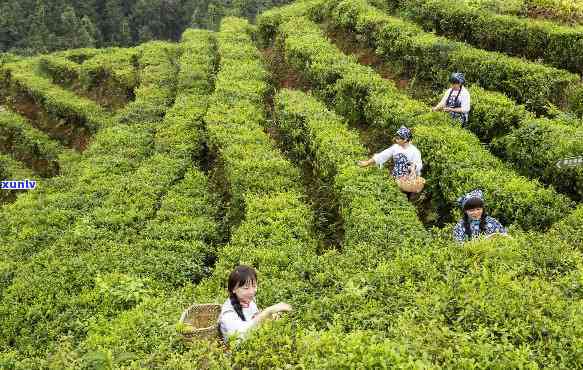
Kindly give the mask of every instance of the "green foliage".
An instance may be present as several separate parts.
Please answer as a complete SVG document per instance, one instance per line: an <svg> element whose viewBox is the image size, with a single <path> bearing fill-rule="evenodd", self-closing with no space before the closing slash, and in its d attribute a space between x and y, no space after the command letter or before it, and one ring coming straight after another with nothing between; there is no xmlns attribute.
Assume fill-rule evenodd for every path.
<svg viewBox="0 0 583 370"><path fill-rule="evenodd" d="M489 194L488 203L491 212L505 223L517 223L525 228L546 228L561 217L571 204L567 198L541 186L538 182L528 180L519 176L481 147L476 137L458 127L452 126L449 116L439 113L427 114L430 108L403 95L390 83L377 77L366 78L375 74L369 69L360 66L330 45L316 25L304 19L297 18L281 25L278 44L287 62L308 78L312 75L318 75L316 84L330 100L330 104L338 103L337 107L342 112L351 112L349 118L362 117L369 126L382 130L377 136L385 144L399 125L415 126L415 141L424 156L429 191L436 191L445 202L442 206L451 213L457 208L455 200L469 190L480 187ZM330 90L337 94L330 97ZM325 81L333 86L324 86Z"/></svg>
<svg viewBox="0 0 583 370"><path fill-rule="evenodd" d="M0 8L0 52L12 52L29 55L77 47L127 47L157 39L177 41L187 27L218 29L222 18L226 16L240 16L252 20L259 13L269 8L292 2L291 0L185 0L177 1L155 0L31 0L24 1L12 0L4 0Z"/></svg>
<svg viewBox="0 0 583 370"><path fill-rule="evenodd" d="M430 125L432 120L428 120L421 126L416 126L417 143L430 167L429 173L439 179L436 183L445 198L454 208L456 199L470 189L479 188L485 190L488 212L505 224L516 223L526 229L545 230L553 223L563 217L570 208L571 202L565 197L550 189L543 188L538 182L518 176L479 145L479 141L472 135L457 128Z"/></svg>
<svg viewBox="0 0 583 370"><path fill-rule="evenodd" d="M526 111L525 106L516 104L502 93L493 92L485 90L477 86L471 86L469 89L472 101L472 108L469 121L469 129L481 139L488 142L497 137L502 136L508 133L513 129L521 125L524 120L534 118L532 114Z"/></svg>
<svg viewBox="0 0 583 370"><path fill-rule="evenodd" d="M209 135L209 148L220 155L221 177L224 176L230 187L232 220L240 219L244 209L244 198L249 194L268 194L285 189L289 191L299 190L299 172L279 154L271 141L262 128L265 118L263 103L269 87L266 82L267 74L259 59L259 52L252 44L250 36L246 32L249 23L240 19L226 18L220 32L217 36L221 61L220 72L217 76L214 94L211 98L208 112L205 117Z"/></svg>
<svg viewBox="0 0 583 370"><path fill-rule="evenodd" d="M59 166L57 157L62 149L57 143L52 140L44 133L34 128L23 117L11 112L0 112L0 151L7 153L12 153L12 156L20 161L25 163L39 175L45 177L53 176L59 173Z"/></svg>
<svg viewBox="0 0 583 370"><path fill-rule="evenodd" d="M214 86L213 82L217 55L214 35L206 31L194 30L187 30L182 37L182 46L183 52L178 61L179 65L178 80L178 95L173 106L168 111L165 117L165 124L157 130L155 143L157 152L172 152L187 162L194 158L201 158L206 142L206 134L203 119L208 107L208 98Z"/></svg>
<svg viewBox="0 0 583 370"><path fill-rule="evenodd" d="M32 100L37 104L41 106L51 120L58 122L62 120L69 123L71 126L86 130L90 133L94 133L99 129L107 126L111 124L111 118L103 109L93 102L87 99L79 97L73 93L58 87L50 82L49 80L36 74L36 61L33 59L11 64L6 64L3 71L5 88L8 89L10 95L16 96L23 95L28 99Z"/></svg>
<svg viewBox="0 0 583 370"><path fill-rule="evenodd" d="M139 86L135 89L135 100L128 104L122 111L118 112L117 117L120 122L133 124L137 122L156 122L162 119L167 109L172 103L176 93L176 80L178 71L175 65L175 61L180 51L178 47L174 44L159 42L151 42L139 46L138 67L139 70L138 75Z"/></svg>
<svg viewBox="0 0 583 370"><path fill-rule="evenodd" d="M82 19L77 16L73 7L67 5L61 15L61 25L65 30L65 34L62 36L61 41L67 48L84 48L95 47L96 43L97 30L91 20L86 16L82 17Z"/></svg>
<svg viewBox="0 0 583 370"><path fill-rule="evenodd" d="M32 172L10 156L0 153L0 180L11 180L16 181L30 179L34 179ZM17 193L21 191L2 189L0 192L0 204L12 201L16 198ZM5 266L2 266L2 275L7 276L12 266L7 263ZM0 287L2 287L1 283Z"/></svg>
<svg viewBox="0 0 583 370"><path fill-rule="evenodd" d="M555 165L558 160L580 155L583 151L583 128L570 126L562 123L558 120L540 119L523 120L520 127L513 130L507 135L496 139L492 145L494 150L530 176L535 177L540 177L542 181L553 184L558 191L569 195L578 200L583 199L583 169L579 167L559 168Z"/></svg>
<svg viewBox="0 0 583 370"><path fill-rule="evenodd" d="M308 94L284 90L275 96L274 111L278 137L293 157L309 161L337 201L345 233L342 248L318 256L313 213L305 201L299 170L284 158L268 135L265 105L273 89L250 34L257 31L242 19L225 18L218 36L204 31L186 30L179 45L155 43L119 52L119 60L98 71L106 55L87 50L42 57L43 69L57 75L79 69L89 83L99 86L105 77L126 92L140 84L135 101L118 118L133 121L129 126L105 117L84 154L58 153L63 176L43 180L41 187L0 208L0 368L337 368L576 368L583 358L580 304L583 293L581 249L581 207L551 227L549 234L525 233L512 226L513 239L478 240L461 245L450 243L451 226L428 233L386 171L358 168L354 162L368 154L358 135L346 125L368 123L372 146L385 145L395 128L403 124L413 127L415 143L423 152L429 190L444 200L453 212L455 197L475 186L486 190L488 211L502 221L531 229L545 229L570 211L572 203L534 181L525 180L483 149L475 136L453 124L446 114L428 113L429 107L400 93L393 85L330 45L317 25L297 17L306 14L317 20L331 10L314 0L270 12L259 20L259 38L275 44L275 50L312 85L324 104ZM475 111L471 125L481 138L496 138L493 146L537 174L549 168L552 156L581 152L578 121L561 114L551 120L538 120L502 95L471 87ZM259 272L258 304L263 307L284 299L295 309L282 320L266 324L228 353L214 342L200 342L186 348L175 328L181 311L194 302L224 302L226 276L237 263L253 264ZM15 63L9 61L2 78L12 99L30 88L13 81L13 75L32 75L46 97L30 99L39 107L66 106L63 91L34 75L37 60ZM22 153L37 145L49 156L49 141L11 113L0 113L0 136L22 143ZM219 197L225 199L230 241L219 249L216 241L224 239L217 224ZM159 32L163 20L149 12L156 1L141 1L137 8L153 22L142 34ZM212 153L211 181L191 161L205 155L206 143ZM373 21L359 25L370 35L385 18L372 11ZM0 173L17 173L12 159L0 156ZM511 151L523 140L537 155ZM348 11L338 13L349 25L355 14ZM119 0L105 1L107 9L121 8Z"/></svg>
<svg viewBox="0 0 583 370"><path fill-rule="evenodd" d="M578 52L583 46L583 27L575 27L559 26L550 22L520 18L513 16L492 14L486 10L469 6L448 0L418 0L402 3L395 1L388 1L392 7L402 5L401 11L428 31L435 31L441 35L471 44L478 48L497 51L526 58L532 60L540 60L557 68L563 68L579 74L583 69L583 56Z"/></svg>
<svg viewBox="0 0 583 370"><path fill-rule="evenodd" d="M183 93L190 90L197 90L202 92L209 93L214 85L214 72L216 68L217 60L216 41L213 34L208 31L188 29L182 34L182 52L179 61L181 67L178 76L178 83L177 90Z"/></svg>
<svg viewBox="0 0 583 370"><path fill-rule="evenodd" d="M532 18L541 18L563 23L567 25L580 24L583 22L583 5L576 0L513 0L509 1L503 0L464 0L467 4L473 7L491 11L496 13L523 16L528 16Z"/></svg>
<svg viewBox="0 0 583 370"><path fill-rule="evenodd" d="M326 3L329 18L340 28L361 35L385 58L402 63L405 71L414 76L432 81L436 85L444 87L448 84L448 76L453 71L464 71L467 81L480 84L484 88L503 92L517 101L526 105L528 109L537 112L543 112L549 102L559 105L566 105L569 87L577 85L579 79L576 75L553 68L492 52L476 49L462 43L456 42L424 32L418 27L403 20L386 15L363 0L337 0Z"/></svg>
<svg viewBox="0 0 583 370"><path fill-rule="evenodd" d="M103 52L89 59L79 66L79 84L82 90L96 95L101 100L108 102L107 106L114 108L119 108L121 104L134 99L134 89L139 85L138 73L137 69L138 65L138 50L134 48L126 49L110 48L102 50Z"/></svg>
<svg viewBox="0 0 583 370"><path fill-rule="evenodd" d="M2 253L6 260L25 261L60 237L65 229L84 213L103 202L103 197L116 187L116 183L140 164L148 154L151 136L140 127L130 128L114 127L100 131L95 137L91 146L84 154L84 160L79 163L77 168L68 170L68 176L58 178L23 196L16 202L2 209L3 227L0 231Z"/></svg>
<svg viewBox="0 0 583 370"><path fill-rule="evenodd" d="M63 57L75 63L82 64L86 61L100 54L108 51L110 49L102 48L80 48L76 49L69 49L64 51L56 52L50 55L57 57Z"/></svg>
<svg viewBox="0 0 583 370"><path fill-rule="evenodd" d="M199 171L188 170L190 155L201 140L188 124L170 115L164 122L176 136L170 141L163 139L170 134L154 135L152 127L142 124L127 126L114 126L99 131L90 147L84 154L85 160L77 163L78 168L67 170L69 183L53 185L27 203L13 204L14 209L5 209L9 228L1 229L5 256L21 264L3 264L3 294L6 304L19 296L31 304L21 305L21 310L3 316L3 348L16 339L21 354L42 354L51 351L53 340L69 332L76 342L83 338L90 323L100 318L105 321L168 289L199 280L208 273L207 265L214 255L214 248L208 245L218 238L215 221L216 199L208 194L206 179ZM181 96L185 105L191 98L204 110L207 91L196 91L197 81L192 81L193 88ZM55 308L42 313L42 321L31 330L24 329L37 319L32 308L43 303ZM22 295L22 291L33 279L33 293ZM154 144L164 153L150 157ZM201 69L208 71L213 69L201 60ZM43 211L50 223L45 225L41 222ZM28 210L38 215L31 217L22 212ZM178 181L167 194L166 189ZM9 306L2 306L4 313Z"/></svg>
<svg viewBox="0 0 583 370"><path fill-rule="evenodd" d="M569 156L575 156L581 154L581 149L573 145L566 144L574 134L574 129L564 126L578 123L565 122L558 118L551 123L555 125L553 139L539 139L545 141L545 159L535 159L532 154L541 142L531 145L518 145L523 141L510 139L498 142L497 154L514 163L524 175L542 179L543 182L554 185L559 191L579 199L578 180L579 175L576 170L563 170L557 177L559 170L553 165L557 160ZM473 107L470 117L469 128L487 143L497 137L510 133L513 129L527 125L533 116L527 112L523 106L516 105L503 94L490 92L475 86L471 88ZM341 3L338 7L330 10L330 14L339 25L364 34L374 34L379 24L385 24L386 16L370 7L348 3ZM337 100L337 107L358 122L363 118L358 107L353 106L351 102L361 102L367 94L365 86L379 86L383 84L377 78L368 77L366 72L355 69L349 73L352 77L343 79L336 83L336 88L342 91L341 100ZM369 122L378 120L374 106L382 103L382 110L393 113L382 115L381 121L390 122L392 127L397 127L401 124L406 124L428 108L419 105L410 99L394 100L395 93L384 92L382 96L374 100L374 105L370 107L373 113L365 115ZM342 64L341 59L335 58L333 52L326 52L326 60L336 60L336 65L343 65L344 70L351 70ZM393 96L394 104L386 103L387 98ZM386 40L388 36L384 33L382 40ZM416 33L413 25L411 33ZM326 71L334 71L333 66ZM379 46L375 41L372 46ZM403 32L403 28L399 28L399 32ZM428 66L428 71L433 70ZM388 28L382 28L385 32Z"/></svg>
<svg viewBox="0 0 583 370"><path fill-rule="evenodd" d="M324 105L313 98L303 93L284 90L276 96L276 113L277 123L293 151L299 157L313 162L318 175L326 181L331 183L331 189L339 203L344 230L343 251L354 258L353 265L371 266L392 255L393 251L388 245L395 244L421 243L428 237L417 217L415 210L408 202L395 183L386 171L359 169L356 165L356 161L368 155L366 149L360 144L357 133L347 129L346 125L340 117L326 109ZM363 248L368 249L370 254L362 255Z"/></svg>
<svg viewBox="0 0 583 370"><path fill-rule="evenodd" d="M50 77L53 83L65 86L72 86L79 78L80 68L79 64L70 60L65 57L54 56L52 55L48 55L39 57L39 69Z"/></svg>
<svg viewBox="0 0 583 370"><path fill-rule="evenodd" d="M568 99L569 105L570 110L580 117L583 117L583 88L579 87L574 87L569 93Z"/></svg>
<svg viewBox="0 0 583 370"><path fill-rule="evenodd" d="M317 11L325 2L322 0L307 0L303 1L296 1L289 5L266 11L260 14L257 19L259 44L266 47L274 42L278 28L281 23L298 16L305 16Z"/></svg>
<svg viewBox="0 0 583 370"><path fill-rule="evenodd" d="M583 250L583 228L581 227L583 218L583 207L579 206L570 214L562 220L554 225L550 232L550 234L554 235L568 242L574 246L579 250ZM579 282L578 290L583 285Z"/></svg>

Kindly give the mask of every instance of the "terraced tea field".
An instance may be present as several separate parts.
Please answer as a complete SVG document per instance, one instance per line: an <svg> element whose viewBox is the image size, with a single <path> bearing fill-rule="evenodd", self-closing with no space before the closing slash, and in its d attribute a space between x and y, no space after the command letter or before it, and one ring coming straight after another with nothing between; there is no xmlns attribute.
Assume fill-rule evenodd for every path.
<svg viewBox="0 0 583 370"><path fill-rule="evenodd" d="M240 18L225 17L218 32L187 29L178 43L154 41L131 48L79 49L32 57L1 56L0 67L0 180L35 179L34 190L0 190L0 368L307 368L579 368L583 360L583 166L556 167L557 160L583 155L583 30L574 23L578 16L539 1L523 1L519 11L504 11L492 1L464 1L449 14L449 0L304 0L262 13L253 24ZM293 305L293 312L258 329L237 347L228 349L213 340L184 343L176 325L182 311L192 303L224 303L227 275L239 263L255 266L259 275L258 305L263 308L282 300ZM410 126L424 162L425 189L417 200L410 202L386 170L358 167L356 162L388 147L396 128ZM511 238L480 239L460 245L452 240L452 228L461 215L456 198L477 187L485 191L487 211L508 227ZM467 129L444 113L430 111L447 86L450 72L465 72L473 104Z"/></svg>

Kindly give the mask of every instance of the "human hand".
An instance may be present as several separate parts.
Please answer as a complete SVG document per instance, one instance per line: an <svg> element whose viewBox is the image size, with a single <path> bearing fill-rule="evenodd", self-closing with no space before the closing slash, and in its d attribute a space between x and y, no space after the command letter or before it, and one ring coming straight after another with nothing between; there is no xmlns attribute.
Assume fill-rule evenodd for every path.
<svg viewBox="0 0 583 370"><path fill-rule="evenodd" d="M288 312L292 310L292 308L289 304L281 302L270 307L269 306L269 311L273 314L275 314L281 312Z"/></svg>
<svg viewBox="0 0 583 370"><path fill-rule="evenodd" d="M366 167L367 165L367 161L363 160L360 160L357 162L358 166L362 167Z"/></svg>
<svg viewBox="0 0 583 370"><path fill-rule="evenodd" d="M445 112L451 112L452 110L452 108L446 107L442 110Z"/></svg>

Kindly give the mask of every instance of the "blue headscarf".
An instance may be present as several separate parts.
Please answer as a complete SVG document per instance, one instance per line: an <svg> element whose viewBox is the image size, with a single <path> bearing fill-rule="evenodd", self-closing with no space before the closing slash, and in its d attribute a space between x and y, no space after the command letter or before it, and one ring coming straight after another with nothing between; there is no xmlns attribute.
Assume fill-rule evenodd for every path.
<svg viewBox="0 0 583 370"><path fill-rule="evenodd" d="M451 74L450 79L450 83L454 83L465 84L465 77L463 73L457 72L455 72Z"/></svg>
<svg viewBox="0 0 583 370"><path fill-rule="evenodd" d="M458 197L458 202L461 208L464 209L466 204L471 200L478 200L483 206L484 202L483 191L479 189L475 189L470 192L459 198Z"/></svg>
<svg viewBox="0 0 583 370"><path fill-rule="evenodd" d="M412 139L412 134L411 130L404 126L402 126L396 131L396 135L401 138L406 140L409 141Z"/></svg>

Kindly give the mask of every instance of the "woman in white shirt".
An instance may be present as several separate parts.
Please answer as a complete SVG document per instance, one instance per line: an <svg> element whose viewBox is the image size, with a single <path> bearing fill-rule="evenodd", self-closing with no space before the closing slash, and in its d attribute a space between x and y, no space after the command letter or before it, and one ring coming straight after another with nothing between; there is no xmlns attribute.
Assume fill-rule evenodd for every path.
<svg viewBox="0 0 583 370"><path fill-rule="evenodd" d="M385 162L392 158L393 161L392 176L396 178L410 176L414 174L420 176L423 165L420 151L411 143L412 137L412 131L403 125L397 131L394 140L395 144L383 151L374 155L368 160L358 161L359 166L364 167L375 164L382 168ZM413 193L406 193L410 200L413 196Z"/></svg>
<svg viewBox="0 0 583 370"><path fill-rule="evenodd" d="M468 90L463 86L465 83L465 78L463 74L455 71L450 77L451 87L446 91L438 105L432 108L433 111L438 111L442 110L449 113L453 119L461 120L462 128L466 126L469 118L470 104L470 95Z"/></svg>
<svg viewBox="0 0 583 370"><path fill-rule="evenodd" d="M291 311L291 307L285 303L279 303L269 307L262 311L259 310L254 300L257 290L257 277L256 272L252 267L241 265L235 268L231 273L229 277L228 284L229 297L223 305L219 318L219 329L226 343L229 337L234 336L241 339L244 338L247 332L275 314L279 312Z"/></svg>
<svg viewBox="0 0 583 370"><path fill-rule="evenodd" d="M380 168L390 159L392 159L394 163L392 174L395 178L412 175L414 171L419 177L421 174L422 164L420 151L411 143L412 138L412 134L411 130L403 126L398 129L394 138L394 144L390 147L379 153L373 155L373 157L368 160L360 161L358 163L362 168L376 163Z"/></svg>

